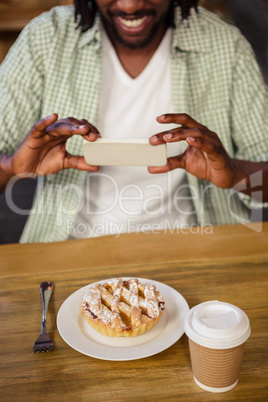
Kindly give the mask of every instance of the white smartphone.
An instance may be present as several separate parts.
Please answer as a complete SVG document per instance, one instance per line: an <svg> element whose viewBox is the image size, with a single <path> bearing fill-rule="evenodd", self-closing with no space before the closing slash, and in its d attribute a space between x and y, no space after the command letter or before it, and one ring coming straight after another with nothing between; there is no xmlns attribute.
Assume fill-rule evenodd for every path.
<svg viewBox="0 0 268 402"><path fill-rule="evenodd" d="M164 166L167 162L167 149L166 144L163 144L156 146L151 145L147 139L109 139L99 138L95 141L91 142L84 140L83 145L83 151L86 163L90 165L107 166Z"/></svg>

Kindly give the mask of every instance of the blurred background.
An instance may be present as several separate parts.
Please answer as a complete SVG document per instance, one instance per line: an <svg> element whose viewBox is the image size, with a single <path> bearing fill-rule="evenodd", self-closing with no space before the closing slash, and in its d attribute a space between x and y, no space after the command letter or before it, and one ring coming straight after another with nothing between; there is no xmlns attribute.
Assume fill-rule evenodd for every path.
<svg viewBox="0 0 268 402"><path fill-rule="evenodd" d="M236 25L251 44L256 55L256 57L265 80L268 84L268 0L200 0L200 5L215 13L228 23ZM0 63L2 62L10 47L14 42L22 29L31 19L54 6L72 4L74 0L0 0ZM7 207L4 195L0 195L0 244L18 242L27 217L15 214ZM36 180L28 180L18 181L14 188L13 199L18 207L25 210L30 209L36 184ZM268 211L264 211L264 220L268 219Z"/></svg>

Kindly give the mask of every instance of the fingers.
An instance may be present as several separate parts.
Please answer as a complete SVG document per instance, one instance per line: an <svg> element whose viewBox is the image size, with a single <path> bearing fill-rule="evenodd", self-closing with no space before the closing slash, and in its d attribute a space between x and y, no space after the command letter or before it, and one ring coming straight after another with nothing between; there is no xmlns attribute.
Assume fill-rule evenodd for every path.
<svg viewBox="0 0 268 402"><path fill-rule="evenodd" d="M99 132L97 128L92 124L85 119L81 119L80 121L84 124L88 126L90 128L91 132L98 134L99 134Z"/></svg>
<svg viewBox="0 0 268 402"><path fill-rule="evenodd" d="M191 129L180 127L171 130L156 134L149 139L149 142L153 145L157 145L165 143L170 143L185 140L190 137L193 138L211 142L217 146L219 146L221 143L217 134L207 129L203 128L193 128Z"/></svg>
<svg viewBox="0 0 268 402"><path fill-rule="evenodd" d="M172 170L179 168L181 168L185 169L186 165L185 162L185 158L186 154L185 152L177 156L171 157L167 159L167 163L165 166L157 167L151 167L153 166L148 167L148 171L151 173L165 173Z"/></svg>
<svg viewBox="0 0 268 402"><path fill-rule="evenodd" d="M54 137L58 138L60 136L69 136L74 134L78 134L82 135L88 133L89 129L85 124L81 124L79 120L72 118L58 120L58 116L55 112L52 115L44 118L36 122L32 128L31 133L34 138L43 138L46 136L51 138Z"/></svg>
<svg viewBox="0 0 268 402"><path fill-rule="evenodd" d="M73 135L85 135L89 134L90 130L90 128L85 124L84 124L79 120L72 118L68 118L66 119L58 120L58 121L48 126L45 130L45 134L50 137L54 137L57 138L60 136L65 136L69 137Z"/></svg>
<svg viewBox="0 0 268 402"><path fill-rule="evenodd" d="M51 124L55 123L58 119L58 115L55 113L53 113L53 114L40 120L35 123L31 131L32 135L37 138L43 136L43 135L45 131Z"/></svg>
<svg viewBox="0 0 268 402"><path fill-rule="evenodd" d="M88 127L90 128L90 132L82 137L92 142L93 141L94 141L101 136L97 128L86 120L87 119L81 119L80 121Z"/></svg>
<svg viewBox="0 0 268 402"><path fill-rule="evenodd" d="M188 137L186 140L189 145L193 147L198 149L206 154L209 161L212 162L212 167L214 163L215 164L219 165L226 161L229 157L225 149L221 143L220 142L220 146L211 142L203 140L198 138Z"/></svg>
<svg viewBox="0 0 268 402"><path fill-rule="evenodd" d="M186 140L191 147L201 151L200 155L204 154L201 159L204 160L206 159L207 163L213 168L218 170L223 168L228 165L230 158L223 146L217 146L211 142L191 137L188 137ZM187 149L185 152L179 155L174 157L168 158L166 166L156 167L148 167L148 171L151 173L164 173L178 168L182 168L188 171L192 168L191 163L189 166L189 159L190 155Z"/></svg>
<svg viewBox="0 0 268 402"><path fill-rule="evenodd" d="M151 137L148 141L153 145L157 145L170 142L175 142L185 140L188 136L202 138L213 142L218 141L218 136L203 125L199 123L190 116L186 114L163 114L165 115L158 116L157 119L158 122L167 124L170 123L180 124L180 127L179 127L159 133Z"/></svg>
<svg viewBox="0 0 268 402"><path fill-rule="evenodd" d="M160 173L165 173L171 170L169 164L168 166L168 162L165 166L157 167L148 167L148 172L153 174Z"/></svg>
<svg viewBox="0 0 268 402"><path fill-rule="evenodd" d="M95 141L100 135L96 127L84 119L79 120L72 117L69 117L64 119L58 120L58 116L55 112L54 114L38 121L35 124L31 131L32 137L39 139L41 138L47 141L51 141L51 139L57 140L60 138L65 137L67 138L74 135L80 135L89 140L90 141Z"/></svg>
<svg viewBox="0 0 268 402"><path fill-rule="evenodd" d="M70 169L72 168L84 171L97 171L99 170L99 166L96 166L88 165L85 161L84 157L76 155L70 155L67 151L65 154L63 169Z"/></svg>
<svg viewBox="0 0 268 402"><path fill-rule="evenodd" d="M157 117L157 121L160 123L166 123L164 124L172 123L179 124L186 127L191 128L199 127L200 128L206 128L206 127L199 123L186 113L176 114L178 113L174 114L168 113L170 114L164 114L160 116Z"/></svg>

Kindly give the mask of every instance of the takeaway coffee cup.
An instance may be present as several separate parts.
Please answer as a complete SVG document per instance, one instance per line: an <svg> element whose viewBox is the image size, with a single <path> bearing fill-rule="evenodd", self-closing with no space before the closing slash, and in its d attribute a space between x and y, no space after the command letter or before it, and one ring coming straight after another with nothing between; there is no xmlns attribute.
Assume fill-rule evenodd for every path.
<svg viewBox="0 0 268 402"><path fill-rule="evenodd" d="M210 392L225 392L230 390L235 387L238 381L243 355L245 341L247 340L251 332L248 317L240 308L228 303L217 301L209 301L200 304L191 309L186 315L184 328L189 341L190 354L194 379L198 386Z"/></svg>

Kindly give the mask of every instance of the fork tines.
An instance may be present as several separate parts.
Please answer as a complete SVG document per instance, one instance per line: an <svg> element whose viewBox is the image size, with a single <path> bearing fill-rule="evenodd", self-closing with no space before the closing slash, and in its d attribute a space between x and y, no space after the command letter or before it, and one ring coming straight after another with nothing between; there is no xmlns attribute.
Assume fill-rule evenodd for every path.
<svg viewBox="0 0 268 402"><path fill-rule="evenodd" d="M34 344L33 349L32 353L33 351L33 353L38 352L38 353L41 352L47 352L52 350L54 346L53 343L51 344L43 344L39 346L35 346Z"/></svg>
<svg viewBox="0 0 268 402"><path fill-rule="evenodd" d="M47 334L41 334L34 344L32 352L34 353L36 352L40 353L39 352L51 351L53 349L54 345L52 341Z"/></svg>

